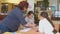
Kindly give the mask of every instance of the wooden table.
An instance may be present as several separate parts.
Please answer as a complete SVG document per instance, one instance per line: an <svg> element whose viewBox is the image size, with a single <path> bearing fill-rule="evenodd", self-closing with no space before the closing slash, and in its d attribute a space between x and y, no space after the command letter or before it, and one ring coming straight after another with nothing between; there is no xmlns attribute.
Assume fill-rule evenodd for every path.
<svg viewBox="0 0 60 34"><path fill-rule="evenodd" d="M39 34L39 31L38 33L37 28L34 28L29 31L23 34Z"/></svg>
<svg viewBox="0 0 60 34"><path fill-rule="evenodd" d="M36 28L33 28L30 30L26 32L20 32L18 31L14 34L39 34L38 30L37 32L38 28L34 27Z"/></svg>
<svg viewBox="0 0 60 34"><path fill-rule="evenodd" d="M14 33L17 34L40 34L37 30L39 29L36 27L34 28L33 28L30 30L26 32L19 32L20 30Z"/></svg>

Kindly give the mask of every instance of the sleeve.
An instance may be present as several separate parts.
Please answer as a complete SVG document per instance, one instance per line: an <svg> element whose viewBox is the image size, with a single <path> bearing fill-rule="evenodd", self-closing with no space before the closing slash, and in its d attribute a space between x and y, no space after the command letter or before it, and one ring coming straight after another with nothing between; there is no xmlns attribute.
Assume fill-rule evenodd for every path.
<svg viewBox="0 0 60 34"><path fill-rule="evenodd" d="M26 22L22 12L20 10L16 10L16 12L14 12L14 13L16 17L20 22L23 26L24 24L25 26Z"/></svg>
<svg viewBox="0 0 60 34"><path fill-rule="evenodd" d="M27 23L34 24L34 19L33 18L29 19L28 17L25 17L25 20Z"/></svg>
<svg viewBox="0 0 60 34"><path fill-rule="evenodd" d="M28 24L28 20L29 21L27 17L25 17L25 20Z"/></svg>
<svg viewBox="0 0 60 34"><path fill-rule="evenodd" d="M43 25L44 25L40 20L39 25L39 32L44 32L44 28Z"/></svg>
<svg viewBox="0 0 60 34"><path fill-rule="evenodd" d="M45 20L44 25L45 23L44 28L45 26L45 31L48 32L52 32L53 30L53 28L49 21Z"/></svg>

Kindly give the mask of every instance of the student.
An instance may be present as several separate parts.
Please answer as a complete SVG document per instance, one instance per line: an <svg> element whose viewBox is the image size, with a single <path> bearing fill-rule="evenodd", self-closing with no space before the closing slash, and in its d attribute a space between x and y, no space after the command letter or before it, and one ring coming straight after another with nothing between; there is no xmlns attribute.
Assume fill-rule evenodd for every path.
<svg viewBox="0 0 60 34"><path fill-rule="evenodd" d="M55 28L53 24L50 20L48 16L47 12L42 12L40 15L39 27L39 30L40 34L54 34L53 30L54 32L55 30Z"/></svg>
<svg viewBox="0 0 60 34"><path fill-rule="evenodd" d="M28 10L29 3L28 5L27 1L23 1L19 3L17 7L13 9L9 15L0 23L0 31L1 29L2 33L7 32L12 32L17 31L18 28L20 24L25 25L26 23L25 19L24 18L23 13L26 12L27 8Z"/></svg>
<svg viewBox="0 0 60 34"><path fill-rule="evenodd" d="M34 22L34 15L33 11L29 11L26 17L25 18L25 19L28 24L32 24L34 26L35 25Z"/></svg>

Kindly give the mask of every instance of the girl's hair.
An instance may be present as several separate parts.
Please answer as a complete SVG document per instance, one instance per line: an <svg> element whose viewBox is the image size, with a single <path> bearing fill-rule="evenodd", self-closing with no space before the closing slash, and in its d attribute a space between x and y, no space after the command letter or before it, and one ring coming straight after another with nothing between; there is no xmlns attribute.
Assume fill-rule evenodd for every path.
<svg viewBox="0 0 60 34"><path fill-rule="evenodd" d="M40 15L48 20L52 25L54 28L53 22L49 19L48 14L47 12L42 12Z"/></svg>
<svg viewBox="0 0 60 34"><path fill-rule="evenodd" d="M57 32L55 29L55 27L52 21L49 19L48 14L47 12L42 12L40 15L48 20L53 27L54 28L53 32Z"/></svg>
<svg viewBox="0 0 60 34"><path fill-rule="evenodd" d="M34 11L29 11L27 15L28 16L35 13L32 12Z"/></svg>
<svg viewBox="0 0 60 34"><path fill-rule="evenodd" d="M28 8L28 4L29 5L27 1L22 1L16 6L18 7L22 10L25 8L23 7Z"/></svg>

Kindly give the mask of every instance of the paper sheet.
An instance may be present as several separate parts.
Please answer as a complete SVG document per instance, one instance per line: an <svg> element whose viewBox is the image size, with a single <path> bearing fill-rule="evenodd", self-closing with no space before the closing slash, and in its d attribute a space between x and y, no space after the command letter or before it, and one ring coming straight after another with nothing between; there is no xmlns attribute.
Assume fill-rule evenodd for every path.
<svg viewBox="0 0 60 34"><path fill-rule="evenodd" d="M23 28L25 29L21 30L21 32L26 32L32 29L30 28Z"/></svg>
<svg viewBox="0 0 60 34"><path fill-rule="evenodd" d="M56 34L60 34L58 31Z"/></svg>

